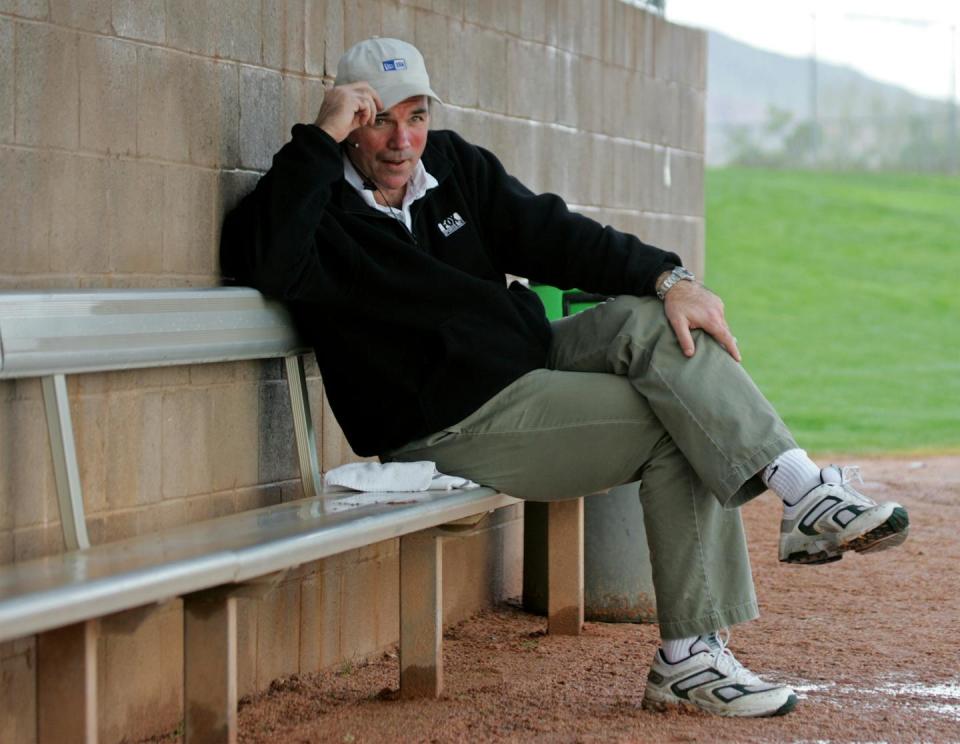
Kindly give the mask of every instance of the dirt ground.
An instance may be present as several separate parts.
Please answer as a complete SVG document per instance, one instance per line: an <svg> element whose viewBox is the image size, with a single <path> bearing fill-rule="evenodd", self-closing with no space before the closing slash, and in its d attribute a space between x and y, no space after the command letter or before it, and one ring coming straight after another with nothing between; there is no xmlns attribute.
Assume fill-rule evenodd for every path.
<svg viewBox="0 0 960 744"><path fill-rule="evenodd" d="M397 701L398 665L395 653L332 671L276 681L271 690L242 703L240 718L241 742L498 742L502 741L603 742L937 742L960 741L960 634L960 455L879 460L836 458L838 462L860 461L866 482L862 490L877 500L896 499L909 509L912 534L902 547L870 556L848 554L842 561L819 567L779 565L776 557L780 504L768 494L744 508L762 618L732 629L731 649L753 671L795 687L801 700L793 714L773 719L720 719L697 713L652 713L640 708L649 661L658 643L656 626L587 623L581 637L546 637L544 618L525 614L510 602L448 629L444 645L445 694L437 701Z"/></svg>

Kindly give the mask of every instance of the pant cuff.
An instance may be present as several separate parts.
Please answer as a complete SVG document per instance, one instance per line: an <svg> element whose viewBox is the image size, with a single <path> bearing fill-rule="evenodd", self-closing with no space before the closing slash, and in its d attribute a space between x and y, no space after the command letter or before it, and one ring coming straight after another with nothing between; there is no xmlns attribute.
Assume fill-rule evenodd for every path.
<svg viewBox="0 0 960 744"><path fill-rule="evenodd" d="M744 461L732 467L728 475L723 479L718 496L721 503L725 508L736 508L744 504L767 490L760 476L763 469L782 453L798 446L791 436L782 436L758 450Z"/></svg>
<svg viewBox="0 0 960 744"><path fill-rule="evenodd" d="M697 618L673 621L665 620L659 620L660 635L663 640L686 638L696 636L755 619L759 616L759 610L756 598L746 603L709 613Z"/></svg>

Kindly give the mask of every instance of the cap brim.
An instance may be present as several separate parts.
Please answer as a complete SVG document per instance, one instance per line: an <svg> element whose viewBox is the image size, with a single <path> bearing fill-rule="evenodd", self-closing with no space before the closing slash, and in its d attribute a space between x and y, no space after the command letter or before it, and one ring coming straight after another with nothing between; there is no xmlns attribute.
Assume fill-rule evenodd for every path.
<svg viewBox="0 0 960 744"><path fill-rule="evenodd" d="M438 95L429 88L419 84L411 83L413 84L392 84L388 86L384 86L384 89L378 88L377 90L384 108L383 110L387 110L399 103L413 97L420 96L428 96L440 104L444 104Z"/></svg>

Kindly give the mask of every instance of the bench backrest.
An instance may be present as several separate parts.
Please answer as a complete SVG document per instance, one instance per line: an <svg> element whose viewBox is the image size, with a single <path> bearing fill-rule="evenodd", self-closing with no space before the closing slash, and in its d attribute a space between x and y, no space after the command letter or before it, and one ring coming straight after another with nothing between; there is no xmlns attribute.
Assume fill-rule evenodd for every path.
<svg viewBox="0 0 960 744"><path fill-rule="evenodd" d="M95 290L0 292L0 379L35 377L41 378L62 527L68 550L89 547L65 374L173 365L221 362L280 357L285 358L301 477L306 497L319 492L319 472L315 438L306 387L302 354L309 350L298 338L285 307L248 288Z"/></svg>
<svg viewBox="0 0 960 744"><path fill-rule="evenodd" d="M111 290L0 293L0 378L30 377L181 364L218 362L286 356L307 351L296 335L284 306L267 300L258 292L247 288L215 288L205 289Z"/></svg>

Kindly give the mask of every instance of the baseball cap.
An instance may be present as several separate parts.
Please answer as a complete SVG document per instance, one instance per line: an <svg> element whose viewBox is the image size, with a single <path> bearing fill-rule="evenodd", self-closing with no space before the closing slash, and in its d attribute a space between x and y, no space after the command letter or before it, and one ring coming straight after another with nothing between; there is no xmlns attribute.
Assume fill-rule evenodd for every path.
<svg viewBox="0 0 960 744"><path fill-rule="evenodd" d="M432 90L423 57L413 45L398 39L374 37L355 44L342 55L338 63L336 85L366 81L377 91L385 110L410 97L421 95L427 95L442 104L440 97Z"/></svg>

